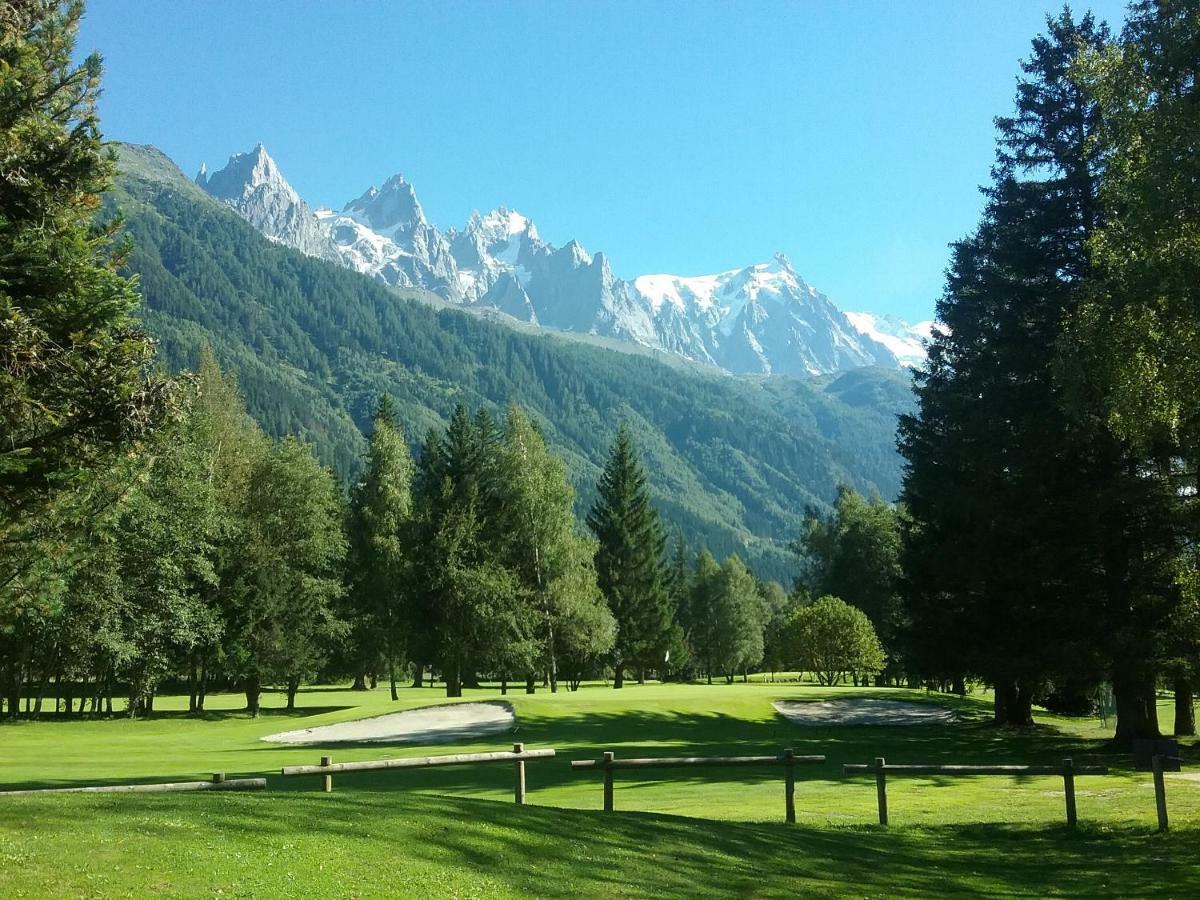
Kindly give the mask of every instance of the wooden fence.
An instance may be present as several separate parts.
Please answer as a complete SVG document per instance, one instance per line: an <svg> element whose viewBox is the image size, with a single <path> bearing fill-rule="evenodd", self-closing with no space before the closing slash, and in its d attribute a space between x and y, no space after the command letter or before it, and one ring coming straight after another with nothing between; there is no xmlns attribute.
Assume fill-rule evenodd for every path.
<svg viewBox="0 0 1200 900"><path fill-rule="evenodd" d="M888 825L888 806L886 786L887 775L904 776L978 776L989 775L1014 776L1058 776L1063 778L1067 825L1072 828L1076 827L1077 819L1074 781L1075 775L1104 775L1109 771L1105 766L1075 766L1070 758L1065 759L1057 766L991 765L987 766L935 765L888 765L883 757L875 759L873 764L848 764L843 766L843 774L874 774L876 779L879 824Z"/></svg>
<svg viewBox="0 0 1200 900"><path fill-rule="evenodd" d="M744 766L783 765L785 773L785 818L788 823L796 822L794 796L795 786L794 767L798 764L824 764L826 756L797 756L790 748L775 756L698 757L638 758L618 760L613 752L605 752L599 760L576 760L571 762L572 769L602 769L604 773L603 792L603 810L610 813L614 808L614 770L625 768L729 767Z"/></svg>
<svg viewBox="0 0 1200 900"><path fill-rule="evenodd" d="M424 768L447 765L473 764L495 762L512 762L514 766L514 799L517 804L524 804L526 795L525 762L529 760L554 758L555 749L525 750L523 743L515 743L512 751L504 751L352 762L334 764L331 757L322 757L319 765L291 766L281 768L281 776L321 775L324 792L332 792L332 778L335 773L384 770L402 768Z"/></svg>
<svg viewBox="0 0 1200 900"><path fill-rule="evenodd" d="M10 796L52 793L131 793L193 791L215 790L222 791L255 790L265 789L267 785L266 778L231 779L227 780L223 773L214 773L211 781L109 785L39 789L26 789L0 792L0 796Z"/></svg>
<svg viewBox="0 0 1200 900"><path fill-rule="evenodd" d="M1163 832L1168 831L1168 817L1166 800L1164 772L1168 763L1178 766L1183 762L1179 757L1171 757L1155 754L1152 758L1152 767L1158 825L1158 831Z"/></svg>

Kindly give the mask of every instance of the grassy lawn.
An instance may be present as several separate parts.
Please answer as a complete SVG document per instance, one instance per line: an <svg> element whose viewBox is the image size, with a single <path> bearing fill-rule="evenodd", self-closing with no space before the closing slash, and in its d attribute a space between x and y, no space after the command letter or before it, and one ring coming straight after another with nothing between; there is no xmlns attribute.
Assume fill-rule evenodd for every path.
<svg viewBox="0 0 1200 900"><path fill-rule="evenodd" d="M1006 734L987 727L985 699L930 697L918 692L754 683L746 685L632 685L620 692L593 685L573 694L509 694L519 722L515 733L441 746L288 747L261 743L265 734L444 701L439 692L409 689L393 704L385 693L318 689L302 693L296 713L269 710L256 721L237 711L239 696L212 696L207 716L196 720L166 706L156 720L48 721L0 725L0 780L10 788L205 778L212 772L270 776L267 794L65 795L0 799L0 896L169 894L251 896L498 896L515 895L668 896L924 895L952 893L1099 896L1195 896L1200 894L1200 781L1168 777L1172 833L1156 835L1150 775L1132 772L1131 757L1108 750L1105 730L1092 720L1051 719L1030 734ZM1064 828L1060 778L917 778L889 781L890 828L877 827L873 780L840 776L842 762L868 762L878 755L892 762L997 763L1055 762L1064 757L1110 766L1112 775L1076 780L1081 830L1073 835ZM565 761L611 750L619 756L772 753L786 746L829 757L827 765L798 768L797 826L783 825L783 783L779 769L654 770L617 773L615 815L602 814L599 773L573 773ZM511 767L499 765L351 774L337 777L333 795L318 793L316 778L279 778L279 766L315 762L326 752L338 761L507 748L513 740L559 750L559 759L528 763L528 807L511 804ZM961 721L951 725L798 728L775 714L770 701L856 695L941 702L961 711ZM495 699L496 691L472 691L467 699ZM1192 741L1184 755L1193 761L1200 748Z"/></svg>

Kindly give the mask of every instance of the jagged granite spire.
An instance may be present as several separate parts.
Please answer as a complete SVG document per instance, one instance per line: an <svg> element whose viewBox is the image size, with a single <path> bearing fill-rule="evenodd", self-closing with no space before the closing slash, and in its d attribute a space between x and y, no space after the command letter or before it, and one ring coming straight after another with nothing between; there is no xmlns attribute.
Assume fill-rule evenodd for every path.
<svg viewBox="0 0 1200 900"><path fill-rule="evenodd" d="M285 179L263 145L259 143L251 152L233 155L223 169L210 175L203 165L196 179L197 184L214 197L224 202L267 237L314 257L341 262L341 257L314 213Z"/></svg>

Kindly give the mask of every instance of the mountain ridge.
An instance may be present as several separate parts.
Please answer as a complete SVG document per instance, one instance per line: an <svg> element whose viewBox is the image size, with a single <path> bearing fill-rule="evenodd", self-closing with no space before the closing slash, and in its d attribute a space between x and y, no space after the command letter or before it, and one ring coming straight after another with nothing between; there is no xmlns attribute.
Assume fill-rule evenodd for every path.
<svg viewBox="0 0 1200 900"><path fill-rule="evenodd" d="M495 309L530 324L624 340L714 366L734 374L821 374L874 365L897 367L908 364L892 352L898 346L908 356L922 351L916 333L886 334L862 328L801 277L781 253L772 260L710 275L692 276L649 274L626 280L615 277L603 252L590 253L574 239L559 248L541 239L531 219L503 206L484 215L474 211L463 228L441 231L427 221L412 184L397 174L346 204L342 211L309 209L260 144L253 151L261 165L248 172L244 154L235 154L223 170L197 183L222 186L269 170L271 180L253 180L254 203L214 193L268 237L326 260L330 244L346 266L395 287L428 289L450 302L467 307ZM328 241L317 241L309 232L323 229Z"/></svg>
<svg viewBox="0 0 1200 900"><path fill-rule="evenodd" d="M806 506L827 507L840 481L894 499L901 475L894 439L896 413L912 407L911 385L903 372L869 368L815 378L764 376L738 378L693 365L666 365L656 357L589 345L597 336L568 337L499 324L418 291L404 291L265 239L227 205L209 197L156 149L126 145L120 149L122 176L105 203L124 212L134 249L129 267L138 274L145 301L144 322L159 341L162 359L173 370L194 366L199 345L209 343L224 367L236 374L252 415L272 434L297 433L346 478L353 478L373 406L382 392L393 396L410 441L417 442L429 428L443 426L458 401L500 414L508 401L522 403L567 463L582 513L590 504L607 448L619 421L628 422L651 475L652 493L668 524L720 555L737 552L763 577L790 578L796 565L787 545L798 533Z"/></svg>

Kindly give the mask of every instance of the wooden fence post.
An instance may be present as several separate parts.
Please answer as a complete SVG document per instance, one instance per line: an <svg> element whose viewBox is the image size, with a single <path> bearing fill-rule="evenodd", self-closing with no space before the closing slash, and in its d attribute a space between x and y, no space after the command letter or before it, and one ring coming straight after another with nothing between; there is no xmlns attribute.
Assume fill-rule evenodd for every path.
<svg viewBox="0 0 1200 900"><path fill-rule="evenodd" d="M612 812L614 808L613 795L613 771L611 764L614 759L614 753L607 751L603 753L604 773L604 788L603 809L607 812Z"/></svg>
<svg viewBox="0 0 1200 900"><path fill-rule="evenodd" d="M1068 828L1074 829L1077 824L1077 816L1075 792L1073 759L1067 758L1062 761L1067 824Z"/></svg>
<svg viewBox="0 0 1200 900"><path fill-rule="evenodd" d="M224 783L225 779L225 772L217 772L212 774L212 782L215 784L219 784Z"/></svg>
<svg viewBox="0 0 1200 900"><path fill-rule="evenodd" d="M886 775L884 771L885 759L881 757L875 759L878 811L879 823L884 826L888 825L888 810L886 786Z"/></svg>
<svg viewBox="0 0 1200 900"><path fill-rule="evenodd" d="M526 788L525 769L525 764L523 760L518 760L514 762L515 778L515 782L514 795L516 804L521 805L525 803ZM513 748L513 752L519 754L524 752L524 743L514 743Z"/></svg>
<svg viewBox="0 0 1200 900"><path fill-rule="evenodd" d="M332 775L327 773L323 775L323 791L327 793L332 792ZM320 766L327 767L332 764L332 758L328 756L321 757Z"/></svg>
<svg viewBox="0 0 1200 900"><path fill-rule="evenodd" d="M794 749L788 748L783 751L783 760L785 768L785 819L787 823L794 824L796 819L794 796L795 790Z"/></svg>
<svg viewBox="0 0 1200 900"><path fill-rule="evenodd" d="M1165 795L1164 764L1164 756L1155 754L1152 759L1152 766L1158 824L1158 832L1164 832L1168 830L1168 821L1166 799Z"/></svg>

